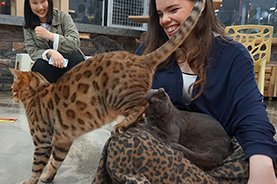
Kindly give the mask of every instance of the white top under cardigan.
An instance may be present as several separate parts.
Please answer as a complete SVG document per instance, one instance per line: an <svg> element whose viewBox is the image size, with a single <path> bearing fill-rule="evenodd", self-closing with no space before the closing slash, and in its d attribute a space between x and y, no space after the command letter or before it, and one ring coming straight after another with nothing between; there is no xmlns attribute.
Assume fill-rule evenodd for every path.
<svg viewBox="0 0 277 184"><path fill-rule="evenodd" d="M197 75L196 74L186 73L182 72L183 82L183 100L184 98L185 102L189 102L191 98L192 89L194 88L191 88L190 90L189 92L189 88L189 87L192 83L196 81L197 77Z"/></svg>

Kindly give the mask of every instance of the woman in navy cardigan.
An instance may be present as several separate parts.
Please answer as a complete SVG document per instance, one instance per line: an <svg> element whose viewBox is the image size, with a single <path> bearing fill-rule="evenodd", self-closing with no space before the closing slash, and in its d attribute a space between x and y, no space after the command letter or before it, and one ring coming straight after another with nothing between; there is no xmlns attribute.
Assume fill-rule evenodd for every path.
<svg viewBox="0 0 277 184"><path fill-rule="evenodd" d="M273 165L277 163L277 144L273 137L276 131L269 120L263 98L257 87L253 67L253 62L247 50L243 45L224 37L224 29L216 19L212 5L212 0L206 1L206 7L195 28L179 50L164 62L155 73L152 88L164 88L174 105L181 110L199 112L207 114L218 120L230 137L235 139L239 144L235 152L220 165L210 171L203 171L167 146L159 142L145 131L137 127L129 128L123 135L111 137L105 146L98 171L95 178L96 184L102 180L119 182L134 181L144 181L152 183L202 183L209 182L214 183L218 181L240 183L277 183ZM162 0L150 0L150 23L142 44L137 50L137 54L149 53L157 48L172 36L188 15L195 1L181 0L166 1ZM117 164L114 164L115 159Z"/></svg>

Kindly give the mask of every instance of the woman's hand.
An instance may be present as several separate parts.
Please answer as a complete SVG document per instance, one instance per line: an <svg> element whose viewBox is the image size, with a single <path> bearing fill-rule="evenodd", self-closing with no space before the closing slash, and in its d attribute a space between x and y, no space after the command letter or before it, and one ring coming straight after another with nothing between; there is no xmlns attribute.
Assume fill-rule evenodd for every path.
<svg viewBox="0 0 277 184"><path fill-rule="evenodd" d="M59 68L63 68L64 66L63 61L64 63L64 57L57 51L52 49L48 51L47 56L48 58L52 57L53 65L54 66Z"/></svg>
<svg viewBox="0 0 277 184"><path fill-rule="evenodd" d="M41 26L37 26L35 29L35 33L37 37L42 38L46 40L50 40L53 41L54 39L54 34L49 31Z"/></svg>
<svg viewBox="0 0 277 184"><path fill-rule="evenodd" d="M250 167L249 170L249 177L248 184L277 184L277 179L275 175L273 164L273 162L271 158L267 156L263 155L254 155L250 157L249 162Z"/></svg>

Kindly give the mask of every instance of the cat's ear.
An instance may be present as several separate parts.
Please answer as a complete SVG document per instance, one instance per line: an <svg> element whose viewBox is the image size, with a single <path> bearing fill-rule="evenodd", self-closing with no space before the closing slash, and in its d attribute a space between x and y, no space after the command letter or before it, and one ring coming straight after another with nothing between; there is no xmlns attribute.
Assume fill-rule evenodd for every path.
<svg viewBox="0 0 277 184"><path fill-rule="evenodd" d="M10 71L15 78L18 76L18 70L17 70L13 68L9 68Z"/></svg>
<svg viewBox="0 0 277 184"><path fill-rule="evenodd" d="M167 99L168 96L167 93L166 93L164 88L159 88L158 90L158 94L161 100L162 99Z"/></svg>

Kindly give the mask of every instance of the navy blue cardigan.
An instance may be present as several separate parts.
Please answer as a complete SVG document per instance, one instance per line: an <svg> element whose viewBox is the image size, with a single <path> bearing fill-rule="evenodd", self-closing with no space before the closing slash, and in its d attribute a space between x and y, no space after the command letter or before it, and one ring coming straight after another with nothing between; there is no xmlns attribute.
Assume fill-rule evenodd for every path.
<svg viewBox="0 0 277 184"><path fill-rule="evenodd" d="M217 36L214 41L210 55L211 62L207 69L207 79L205 89L202 95L194 101L189 104L185 103L182 97L183 81L181 71L176 61L171 63L166 69L160 69L155 72L152 88L164 88L169 95L173 103L178 109L204 113L212 116L220 122L230 137L235 137L242 147L246 155L246 159L255 154L263 154L272 158L277 164L277 144L273 137L275 133L275 129L269 121L265 105L263 102L263 97L258 90L253 69L253 62L247 50L242 44L232 41L227 41ZM142 45L137 49L136 54L142 55ZM192 94L196 94L196 89L194 89Z"/></svg>

